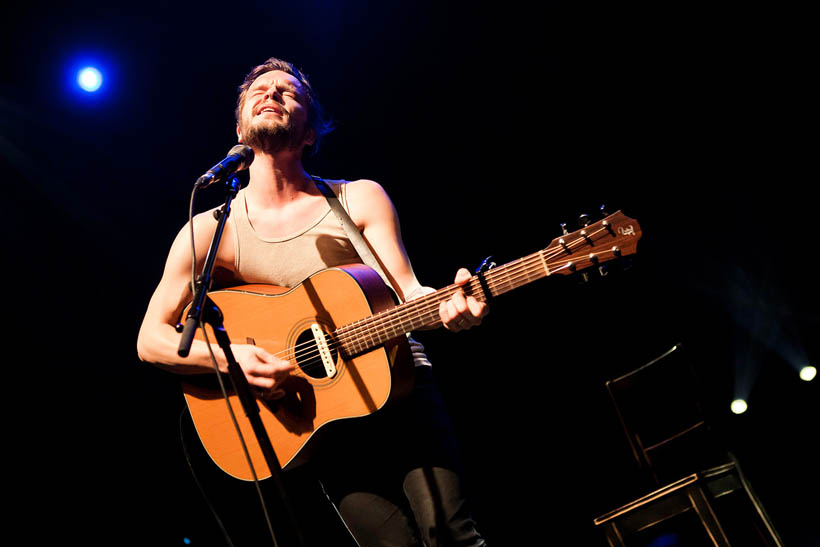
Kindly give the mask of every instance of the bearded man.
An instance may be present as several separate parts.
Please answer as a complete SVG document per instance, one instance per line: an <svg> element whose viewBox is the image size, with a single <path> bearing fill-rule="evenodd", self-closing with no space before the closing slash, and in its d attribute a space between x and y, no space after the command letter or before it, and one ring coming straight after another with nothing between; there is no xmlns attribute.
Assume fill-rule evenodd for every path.
<svg viewBox="0 0 820 547"><path fill-rule="evenodd" d="M328 184L377 259L399 300L408 301L434 291L418 281L402 241L397 213L384 188L373 180L322 181L306 173L302 159L307 150L315 151L330 127L306 75L286 61L272 58L252 70L242 82L235 112L237 139L254 150L247 186L238 192L214 264L238 283L262 283L292 288L318 271L336 266L363 262L316 183ZM361 546L479 546L485 544L475 527L464 502L452 432L423 347L410 339L416 371L413 391L403 400L366 418L351 421L324 441L313 465L349 529ZM203 340L195 340L186 359L178 355L179 334L175 328L185 307L192 299L190 226L184 226L171 246L161 279L149 303L138 337L138 357L166 370L182 375L213 373L210 349ZM235 343L230 348L257 397L274 401L284 396L295 365L252 343ZM485 304L459 290L439 306L440 324L454 332L478 325L487 312ZM217 225L211 210L193 217L194 246L200 271ZM218 370L227 372L228 362L222 350L214 349ZM470 279L470 272L460 268L454 280L460 287Z"/></svg>

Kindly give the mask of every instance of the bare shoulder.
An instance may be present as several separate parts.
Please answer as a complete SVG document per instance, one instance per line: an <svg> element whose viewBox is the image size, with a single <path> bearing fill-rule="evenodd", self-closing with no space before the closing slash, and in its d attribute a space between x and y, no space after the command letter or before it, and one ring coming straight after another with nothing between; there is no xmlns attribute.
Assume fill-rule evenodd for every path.
<svg viewBox="0 0 820 547"><path fill-rule="evenodd" d="M394 217L396 213L392 202L385 188L376 181L368 179L361 179L347 182L345 190L349 209L351 215L359 226L366 224L371 221Z"/></svg>
<svg viewBox="0 0 820 547"><path fill-rule="evenodd" d="M383 186L374 180L368 179L357 179L359 180L347 181L345 182L346 188L346 192L350 195L367 199L368 198L373 198L378 199L387 198L387 193Z"/></svg>
<svg viewBox="0 0 820 547"><path fill-rule="evenodd" d="M187 222L178 233L174 246L185 249L189 261L192 244L197 256L197 262L203 261L214 239L218 223L215 216L216 208L196 214L193 218L193 230L191 222ZM220 242L217 255L217 263L223 267L233 265L235 252L233 223L229 220L225 225Z"/></svg>

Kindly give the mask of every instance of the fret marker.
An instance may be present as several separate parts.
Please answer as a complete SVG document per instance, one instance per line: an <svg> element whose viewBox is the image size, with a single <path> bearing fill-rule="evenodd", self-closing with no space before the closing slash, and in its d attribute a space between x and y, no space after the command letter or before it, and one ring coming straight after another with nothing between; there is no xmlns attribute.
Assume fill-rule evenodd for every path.
<svg viewBox="0 0 820 547"><path fill-rule="evenodd" d="M333 377L336 373L336 368L330 351L328 347L325 335L321 328L317 323L312 323L311 328L323 365L328 378Z"/></svg>

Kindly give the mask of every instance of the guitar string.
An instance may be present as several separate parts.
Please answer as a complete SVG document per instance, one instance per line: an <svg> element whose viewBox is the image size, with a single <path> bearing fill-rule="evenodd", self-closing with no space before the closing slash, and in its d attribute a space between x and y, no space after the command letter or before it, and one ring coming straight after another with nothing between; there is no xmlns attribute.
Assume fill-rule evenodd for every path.
<svg viewBox="0 0 820 547"><path fill-rule="evenodd" d="M396 319L389 320L390 326L374 329L370 329L368 336L370 340L369 344L362 344L360 341L354 349L353 353L357 353L367 350L408 331L406 327L400 326L408 320ZM350 343L362 338L361 333L354 336L346 336L350 333L337 331L341 336L332 337L328 345L330 349L336 349ZM297 349L293 351L293 355L290 359L296 361L314 358L318 356L317 346L309 341L306 349L303 347L301 352ZM510 275L505 275L506 279L500 283L495 283L491 289L501 285L510 285L517 286L523 276L518 273L511 284L510 279ZM432 307L423 308L421 313L416 312L416 315L420 317L432 315L435 316L437 310L438 302L435 302L436 306ZM325 366L321 363L317 363L312 366L308 363L299 366L308 373L316 369L320 370ZM553 268L552 273L556 273L561 270L569 267L569 264L559 267ZM523 261L531 264L535 258L529 256L527 261ZM380 319L380 323L386 322L377 316L372 317ZM473 279L472 283L473 289L477 288ZM526 277L530 279L531 275L527 272ZM395 321L398 321L398 329L396 329ZM441 297L441 290L436 294ZM378 340L379 335L384 339ZM343 331L344 327L339 330Z"/></svg>
<svg viewBox="0 0 820 547"><path fill-rule="evenodd" d="M329 336L328 349L337 350L364 338L370 338L370 343L358 348L358 351L363 351L380 344L373 342L388 333L400 331L396 336L409 331L403 325L437 312L441 301L447 298L457 290L460 286L452 285L413 302L416 306L404 307L398 312L397 307L339 328ZM552 253L545 249L506 264L498 270L489 270L490 274L498 274L492 279L486 279L492 294L503 294L506 290L499 292L492 289L501 289L516 288L525 276L529 281L534 273L543 276L558 272L569 267L572 257L567 256L567 263L545 272L544 267L546 262L566 252L563 247L554 249ZM306 342L276 353L276 356L292 361L306 360L318 357L320 351L316 342ZM605 227L589 234L586 239L582 236L567 244L567 248L572 249L589 244L595 237L609 228ZM472 293L480 297L482 288L478 279L474 277L469 283ZM314 367L307 364L300 368L312 371ZM315 368L321 370L324 364L314 364ZM385 326L373 328L372 323L378 323ZM534 263L539 267L534 269Z"/></svg>
<svg viewBox="0 0 820 547"><path fill-rule="evenodd" d="M334 333L330 335L331 339L328 345L330 349L336 349L348 342L366 336L373 337L392 331L400 330L406 332L413 329L406 329L403 325L437 312L441 301L445 300L460 287L456 285L451 285L432 294L407 303L412 305L404 306L399 312L394 308L355 322L340 328ZM502 288L506 285L515 285L524 278L531 279L533 270L532 263L541 263L540 259L534 256L522 258L521 263L512 267L513 263L505 265L506 270L499 275L500 281L496 279L488 280L488 285L491 290ZM317 346L312 342L306 342L291 348L294 358L307 358L311 357L310 353L300 352L300 346L309 350L314 350ZM475 278L469 282L471 293L481 297L480 288L480 282ZM362 325L358 323L372 323L372 321L386 326L374 328L366 324ZM543 272L543 267L537 271ZM289 350L283 350L279 355ZM317 355L318 350L312 353ZM523 268L525 273L521 274Z"/></svg>
<svg viewBox="0 0 820 547"><path fill-rule="evenodd" d="M545 249L507 264L495 270L490 270L485 278L491 288L504 289L509 286L515 288L523 277L521 271L529 278L532 272L543 272L543 263L565 252L561 249L557 249L551 254L546 254L549 249ZM413 311L408 312L404 309L392 308L392 309L358 321L341 328L344 335L360 333L355 331L372 329L367 323L375 321L384 322L386 315L392 314L407 316ZM425 315L433 310L429 306L432 300L437 308L441 300L448 297L459 288L455 285L451 285L432 294L411 302L421 304L416 306L424 308L421 315ZM480 281L474 277L469 284L474 294L481 296L482 292ZM540 268L533 269L533 262ZM553 273L562 268L553 268ZM540 255L545 255L543 261ZM502 290L499 294L507 291ZM395 318L390 321L395 322ZM593 236L600 232L596 232Z"/></svg>
<svg viewBox="0 0 820 547"><path fill-rule="evenodd" d="M337 329L335 337L332 333L327 347L335 350L358 339L366 337L371 338L370 343L358 348L358 351L368 350L382 342L374 343L373 339L395 330L398 325L401 334L407 331L401 325L436 312L440 301L447 298L459 288L455 284L413 302L419 304L414 311L404 307L398 313L396 307ZM543 273L543 263L539 264L540 268L533 270L533 263L543 262L540 255L547 255L549 249L545 249L511 262L496 270L490 270L490 273L498 273L495 279L487 279L491 290L510 286L516 288L525 275L529 280L533 271ZM313 342L306 342L274 354L289 360L309 359L319 355L318 346ZM590 243L582 236L567 244L568 248ZM473 278L470 282L470 287L475 294L482 295L475 289L481 289L479 279ZM551 259L567 251L562 248L556 248L554 252L543 259ZM547 274L556 273L570 266L568 262L562 266L554 267ZM588 235L590 240L609 228L605 227ZM388 326L373 328L369 323L377 322ZM316 368L322 369L323 365L317 363ZM388 317L392 314L400 317ZM292 351L292 356L286 355Z"/></svg>
<svg viewBox="0 0 820 547"><path fill-rule="evenodd" d="M304 361L319 357L320 352L316 348L316 344L309 342L301 345L310 347L304 348L302 352L293 352L293 356L288 356L286 360L293 361L297 364L299 360ZM294 372L298 374L301 371L308 373L316 371L322 371L325 365L317 361L317 363L307 363L299 366ZM354 354L364 352L375 347L384 342L372 343L361 345L353 352ZM329 349L336 349L343 348L346 342L350 345L350 341L341 340L337 342L328 344ZM404 333L404 329L398 329L401 331L396 337ZM437 312L437 308L427 313L429 315L430 313ZM387 339L395 338L395 336L386 336ZM279 355L286 353L289 349L279 353ZM360 334L357 338L361 338Z"/></svg>
<svg viewBox="0 0 820 547"><path fill-rule="evenodd" d="M425 297L410 302L421 308L421 311L417 310L410 312L404 311L402 315L410 314L416 318L435 313L437 316L439 301L443 298L441 293L454 293L459 286L452 285L427 296L427 302L421 302ZM274 354L274 355L291 361L306 360L318 357L321 352L313 341L306 342ZM361 327L349 329L353 323L337 330L336 334L341 332L341 336L330 335L332 338L327 347L332 350L339 349L352 340L363 337L360 331L369 329ZM324 369L324 365L319 362L312 366L308 364L301 366L301 370L308 372ZM395 324L391 327L384 327L376 329L370 328L370 338L382 334L391 328L396 329ZM376 318L380 324L386 320L377 314L366 319ZM390 319L389 323L406 323L408 320ZM472 280L474 291L479 288L476 280ZM387 310L381 314L389 315L391 310ZM371 340L370 348L377 345ZM346 329L355 331L352 336ZM369 349L369 347L359 348L359 351ZM518 275L516 278L523 279L524 275ZM501 285L505 283L497 283L494 285Z"/></svg>
<svg viewBox="0 0 820 547"><path fill-rule="evenodd" d="M395 308L355 322L340 328L337 333L346 337L361 335L362 331L367 332L371 336L379 332L378 328L374 330L369 323L376 322L389 325L379 330L391 330L405 323L411 322L415 319L414 312L419 318L437 310L441 300L446 299L457 290L458 286L452 285L428 296L427 300L421 299L411 302L418 303L414 309L403 307ZM544 272L544 263L565 252L562 248L549 255L542 257L549 249L545 249L507 264L497 270L491 270L486 278L492 292L500 294L518 286L525 276L529 280L533 273L540 278L539 274L557 273L563 266L553 268L552 272ZM484 296L480 282L477 278L473 278L470 282L471 293L479 297ZM580 238L570 245L577 247L576 242L582 244L587 242ZM604 230L599 230L590 236L594 236ZM389 317L391 314L399 317ZM533 269L533 265L539 266Z"/></svg>

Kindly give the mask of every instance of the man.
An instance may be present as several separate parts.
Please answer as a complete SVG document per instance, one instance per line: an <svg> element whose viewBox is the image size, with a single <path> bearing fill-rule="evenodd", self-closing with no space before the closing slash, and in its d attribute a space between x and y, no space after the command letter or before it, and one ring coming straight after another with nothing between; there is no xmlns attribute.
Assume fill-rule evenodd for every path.
<svg viewBox="0 0 820 547"><path fill-rule="evenodd" d="M307 78L290 63L273 58L252 70L241 86L236 112L238 140L254 149L254 160L249 169L249 184L237 194L216 258L216 268L230 274L237 283L265 283L292 287L320 269L361 261L334 218L327 200L303 167L302 158L306 148L316 148L329 127ZM455 468L457 464L439 399L431 383L429 365L419 344L412 343L416 368L416 388L406 401L375 416L352 421L344 443L358 435L364 444L375 435L397 435L397 440L379 443L398 450L393 456L358 455L346 449L344 473L335 473L319 459L316 465L345 522L361 545L419 545L422 537L427 545L484 545L465 509ZM211 356L204 341L195 340L187 358L177 356L179 337L175 327L185 306L191 301L191 233L187 226L180 231L170 250L163 274L148 306L138 338L139 358L178 374L212 373ZM396 211L383 188L371 180L329 182L376 256L399 298L406 301L434 291L419 284L403 245ZM231 344L231 348L255 394L262 399L276 399L284 395L283 384L295 366L252 344ZM487 313L486 305L460 291L440 305L439 314L445 328L456 331L476 326ZM211 213L201 213L193 219L194 246L200 271L217 224ZM460 269L454 281L461 286L471 277L467 269ZM219 370L227 372L225 353L215 349Z"/></svg>

